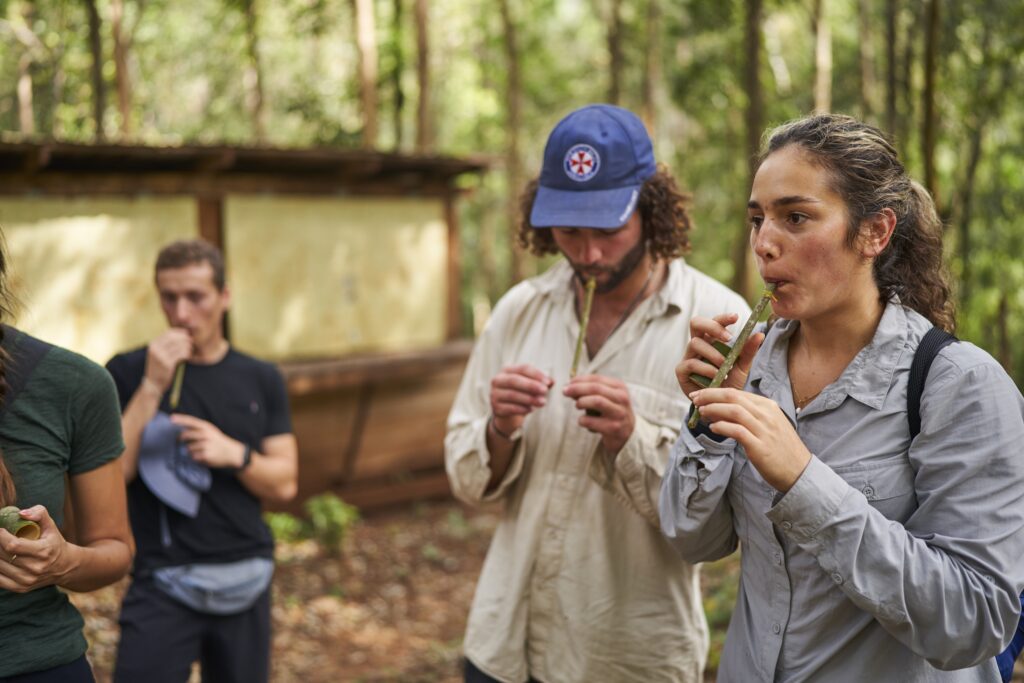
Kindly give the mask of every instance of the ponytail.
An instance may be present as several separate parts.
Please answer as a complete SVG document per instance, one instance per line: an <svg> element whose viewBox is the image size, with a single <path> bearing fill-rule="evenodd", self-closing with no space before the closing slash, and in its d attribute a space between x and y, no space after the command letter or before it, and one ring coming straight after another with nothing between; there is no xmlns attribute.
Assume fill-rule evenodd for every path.
<svg viewBox="0 0 1024 683"><path fill-rule="evenodd" d="M905 213L897 217L897 224L889 245L873 264L874 277L884 301L895 295L899 297L900 302L926 317L935 325L953 334L955 328L955 313L951 295L948 272L943 256L943 227L930 194L920 183L911 180L908 187Z"/></svg>

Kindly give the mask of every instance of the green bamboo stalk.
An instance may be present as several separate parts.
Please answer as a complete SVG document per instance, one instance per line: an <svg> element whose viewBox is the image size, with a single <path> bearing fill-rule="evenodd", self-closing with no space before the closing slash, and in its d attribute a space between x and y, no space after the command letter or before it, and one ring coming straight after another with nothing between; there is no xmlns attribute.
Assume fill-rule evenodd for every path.
<svg viewBox="0 0 1024 683"><path fill-rule="evenodd" d="M774 297L775 283L770 283L766 287L762 296L754 308L734 343L727 353L723 362L717 371L707 388L716 388L720 386L734 365L746 342L770 302ZM696 427L699 420L699 411L694 410L688 422L688 426L691 430Z"/></svg>
<svg viewBox="0 0 1024 683"><path fill-rule="evenodd" d="M15 506L0 507L0 527L4 528L16 537L31 540L35 540L39 538L41 534L41 530L39 526L36 522L21 517L19 508Z"/></svg>
<svg viewBox="0 0 1024 683"><path fill-rule="evenodd" d="M585 300L580 322L580 328L570 372L570 378L574 378L576 375L586 335L594 293L596 288L596 279L592 277L587 280L585 287L586 291Z"/></svg>
<svg viewBox="0 0 1024 683"><path fill-rule="evenodd" d="M176 409L179 403L185 368L185 361L178 364L176 369L172 388L169 400L169 406L172 411Z"/></svg>

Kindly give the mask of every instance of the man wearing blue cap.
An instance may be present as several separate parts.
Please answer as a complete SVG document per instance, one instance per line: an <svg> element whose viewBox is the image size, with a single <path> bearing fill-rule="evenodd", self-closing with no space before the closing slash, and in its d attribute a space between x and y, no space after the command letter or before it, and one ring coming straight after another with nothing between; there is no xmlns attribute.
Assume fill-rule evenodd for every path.
<svg viewBox="0 0 1024 683"><path fill-rule="evenodd" d="M541 174L524 192L520 242L537 254L561 254L564 258L543 274L514 286L498 303L471 356L448 421L446 465L454 495L471 505L501 500L503 512L479 580L465 638L466 682L618 683L701 682L708 642L696 568L681 562L660 533L657 508L661 479L688 407L673 372L687 341L691 316L750 310L742 298L678 258L689 248L687 199L665 168L656 166L651 142L641 121L627 109L593 104L573 112L556 125L547 142ZM576 374L573 359L586 307L586 281L596 286Z"/></svg>
<svg viewBox="0 0 1024 683"><path fill-rule="evenodd" d="M121 635L114 677L118 683L183 683L189 679L193 662L199 660L205 681L256 683L269 679L270 625L270 585L273 569L273 540L261 516L261 501L289 501L297 490L297 446L292 432L285 385L276 367L232 349L222 328L230 300L220 250L199 239L168 244L157 257L155 281L169 328L146 346L114 357L107 366L120 396L126 447L121 460L128 487L129 515L137 547L133 576L120 616Z"/></svg>

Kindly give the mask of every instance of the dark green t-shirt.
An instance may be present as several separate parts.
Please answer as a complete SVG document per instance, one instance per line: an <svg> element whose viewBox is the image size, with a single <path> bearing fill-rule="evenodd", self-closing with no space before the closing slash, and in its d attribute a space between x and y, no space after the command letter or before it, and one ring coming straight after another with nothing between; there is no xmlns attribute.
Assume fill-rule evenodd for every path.
<svg viewBox="0 0 1024 683"><path fill-rule="evenodd" d="M116 391L108 373L100 366L79 355L53 346L40 361L23 389L0 420L0 449L17 488L17 505L22 508L43 504L58 525L62 524L66 474L73 476L88 472L117 458L124 449ZM0 591L0 677L48 669L74 661L86 651L86 642L82 633L83 620L65 594L57 587L47 587L23 594ZM5 348L20 341L4 339Z"/></svg>

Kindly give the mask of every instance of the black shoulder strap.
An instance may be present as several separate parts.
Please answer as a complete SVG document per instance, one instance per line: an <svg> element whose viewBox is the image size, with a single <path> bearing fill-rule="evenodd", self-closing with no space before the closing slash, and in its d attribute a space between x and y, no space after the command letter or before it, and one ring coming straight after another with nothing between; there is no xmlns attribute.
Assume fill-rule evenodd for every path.
<svg viewBox="0 0 1024 683"><path fill-rule="evenodd" d="M0 407L0 420L3 417L27 383L30 376L38 364L53 346L9 326L3 324L3 349L9 353L8 363L5 373L7 389Z"/></svg>
<svg viewBox="0 0 1024 683"><path fill-rule="evenodd" d="M945 346L958 340L955 336L938 327L932 327L923 337L917 349L911 366L907 392L907 409L911 440L915 439L920 431L920 402L924 389L930 367L934 359Z"/></svg>

